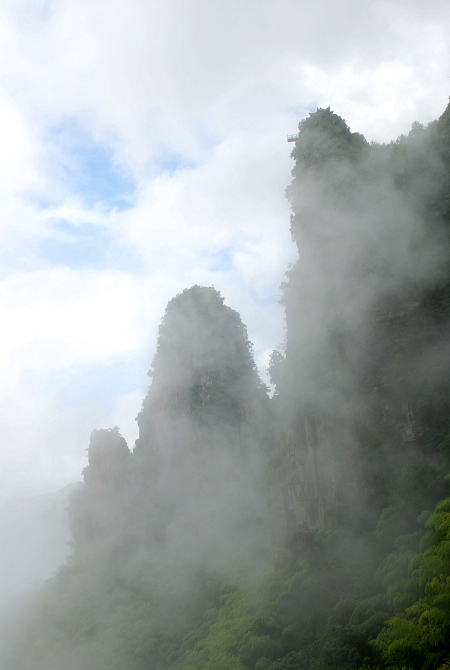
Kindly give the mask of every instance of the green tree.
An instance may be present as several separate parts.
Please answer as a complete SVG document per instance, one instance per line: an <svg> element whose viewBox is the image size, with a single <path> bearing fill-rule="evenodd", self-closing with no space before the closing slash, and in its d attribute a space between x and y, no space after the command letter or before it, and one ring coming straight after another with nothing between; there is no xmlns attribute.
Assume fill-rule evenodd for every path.
<svg viewBox="0 0 450 670"><path fill-rule="evenodd" d="M413 592L420 590L420 596L411 606L388 621L386 626L378 636L375 643L382 653L388 666L402 666L425 670L434 669L446 662L450 662L450 496L439 503L434 514L430 516L426 524L432 533L433 543L427 550L414 557L411 563L409 580L401 586L403 590Z"/></svg>

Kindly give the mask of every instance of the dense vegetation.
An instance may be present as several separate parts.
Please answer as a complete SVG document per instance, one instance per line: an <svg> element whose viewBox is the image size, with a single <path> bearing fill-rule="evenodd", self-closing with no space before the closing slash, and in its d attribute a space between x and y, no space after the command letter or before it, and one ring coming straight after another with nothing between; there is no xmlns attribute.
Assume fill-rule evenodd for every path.
<svg viewBox="0 0 450 670"><path fill-rule="evenodd" d="M132 453L117 429L93 431L82 489L74 493L69 512L74 541L71 559L43 588L20 630L8 667L17 670L350 670L399 669L446 670L450 668L450 494L447 475L450 469L450 270L448 248L450 228L450 107L426 128L415 122L410 133L387 145L370 144L329 109L319 109L299 124L299 136L292 153L295 163L287 195L292 205L291 232L300 252L282 287L287 326L286 350L272 353L270 373L276 390L271 400L258 378L245 326L214 289L195 286L170 301L162 322L149 392L138 418L140 436Z"/></svg>

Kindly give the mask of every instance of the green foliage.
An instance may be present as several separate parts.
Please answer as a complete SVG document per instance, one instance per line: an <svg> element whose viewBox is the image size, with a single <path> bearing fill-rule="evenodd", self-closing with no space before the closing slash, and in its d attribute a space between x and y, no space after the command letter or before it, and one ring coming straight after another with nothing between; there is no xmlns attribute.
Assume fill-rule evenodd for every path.
<svg viewBox="0 0 450 670"><path fill-rule="evenodd" d="M292 206L291 225L292 238L299 244L299 233L309 229L316 214L308 203L309 197L303 197L303 186L307 184L307 190L317 189L323 204L329 207L346 208L353 199L356 179L360 176L360 172L355 172L356 167L368 149L368 145L364 137L358 133L352 133L342 118L327 109L320 109L299 123L299 136L291 155L296 162L292 172L293 180L286 190L286 195Z"/></svg>
<svg viewBox="0 0 450 670"><path fill-rule="evenodd" d="M396 584L390 593L396 606L397 615L388 621L388 627L383 629L377 638L375 644L381 651L388 664L406 665L425 670L438 667L449 657L448 642L450 638L450 498L445 498L437 507L435 513L428 518L427 525L432 531L434 542L425 552L415 555L410 562L410 575L402 584ZM416 595L416 601L403 611L398 607L399 601L396 597L399 587Z"/></svg>
<svg viewBox="0 0 450 670"><path fill-rule="evenodd" d="M315 113L310 113L309 117L299 122L299 137L291 154L297 164L295 170L300 166L302 170L320 170L334 161L343 162L347 161L356 162L360 159L362 153L368 146L364 137L358 133L352 133L343 119L331 111L329 106L326 110L319 107Z"/></svg>

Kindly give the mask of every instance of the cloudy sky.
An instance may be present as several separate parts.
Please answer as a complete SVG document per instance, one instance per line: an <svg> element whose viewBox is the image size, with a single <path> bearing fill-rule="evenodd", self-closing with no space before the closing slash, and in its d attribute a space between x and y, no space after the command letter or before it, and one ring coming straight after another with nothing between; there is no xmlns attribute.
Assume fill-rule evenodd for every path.
<svg viewBox="0 0 450 670"><path fill-rule="evenodd" d="M247 324L262 375L271 350L284 342L284 325L278 290L288 263L296 257L289 235L289 209L283 192L290 179L291 159L286 133L296 132L298 121L319 106L330 107L370 140L387 141L408 131L414 119L426 124L441 114L447 104L449 88L450 5L447 0L350 1L258 0L1 0L0 5L0 198L1 202L0 351L0 496L28 495L58 488L80 478L91 429L119 425L132 448L136 433L135 419L148 384L147 372L154 352L158 325L168 299L192 284L214 285Z"/></svg>

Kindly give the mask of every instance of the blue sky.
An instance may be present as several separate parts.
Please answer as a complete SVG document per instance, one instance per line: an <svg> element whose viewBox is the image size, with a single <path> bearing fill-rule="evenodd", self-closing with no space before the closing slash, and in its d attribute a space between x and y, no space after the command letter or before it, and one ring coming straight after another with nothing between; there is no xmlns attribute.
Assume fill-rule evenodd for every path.
<svg viewBox="0 0 450 670"><path fill-rule="evenodd" d="M136 182L128 167L115 162L113 149L109 146L96 141L76 118L63 119L46 131L44 141L49 155L47 168L52 180L59 176L62 191L71 196L79 197L87 208L99 204L106 210L116 208L120 211L132 207L136 189Z"/></svg>
<svg viewBox="0 0 450 670"><path fill-rule="evenodd" d="M50 223L47 237L39 240L37 246L37 252L44 261L51 266L61 265L73 269L87 267L103 270L108 268L112 268L138 274L142 268L140 256L132 246L117 238L108 226L94 223L75 223L65 220L57 220Z"/></svg>
<svg viewBox="0 0 450 670"><path fill-rule="evenodd" d="M117 396L129 394L137 390L144 396L150 383L145 370L140 368L135 357L123 357L93 364L72 366L66 369L62 368L54 372L48 379L48 387L57 390L60 408L69 407L83 407L87 404L93 405L102 404L102 410L110 414L114 412Z"/></svg>

